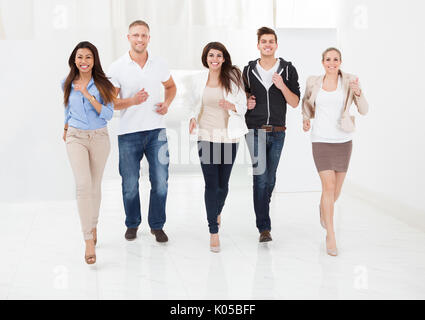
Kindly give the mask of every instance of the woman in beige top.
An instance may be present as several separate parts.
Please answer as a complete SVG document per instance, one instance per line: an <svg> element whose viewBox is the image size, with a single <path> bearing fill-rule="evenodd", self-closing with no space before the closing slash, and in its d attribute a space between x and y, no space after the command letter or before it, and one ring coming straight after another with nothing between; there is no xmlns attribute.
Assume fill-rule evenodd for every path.
<svg viewBox="0 0 425 320"><path fill-rule="evenodd" d="M210 250L214 252L220 252L220 245L218 233L221 214L228 192L228 186L231 172L237 153L239 138L248 132L244 118L247 107L246 95L242 87L241 71L236 66L232 65L230 55L224 45L218 42L210 42L203 50L202 59L203 65L208 69L208 73L202 74L202 79L195 82L199 87L192 90L195 98L194 109L191 117L189 130L191 134L198 125L198 147L201 166L205 182L205 201L210 234Z"/></svg>
<svg viewBox="0 0 425 320"><path fill-rule="evenodd" d="M311 129L310 119L314 118L314 122L311 136L314 161L322 183L322 194L319 209L321 225L327 232L326 241L327 253L332 256L337 256L337 248L333 222L334 212L334 205L340 194L349 164L352 147L352 139L354 128L354 120L348 110L354 101L360 114L366 114L368 110L368 105L359 84L358 78L353 75L345 73L340 70L341 61L341 52L335 48L329 48L323 53L322 62L326 75L309 77L307 81L306 90L303 100L303 129L307 132Z"/></svg>

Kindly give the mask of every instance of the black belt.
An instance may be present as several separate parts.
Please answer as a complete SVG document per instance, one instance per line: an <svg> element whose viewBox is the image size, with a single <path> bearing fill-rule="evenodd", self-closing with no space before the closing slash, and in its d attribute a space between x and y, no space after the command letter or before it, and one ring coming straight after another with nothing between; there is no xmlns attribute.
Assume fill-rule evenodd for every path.
<svg viewBox="0 0 425 320"><path fill-rule="evenodd" d="M279 132L286 131L286 127L284 126L277 126L267 125L263 125L258 129L265 130L265 132Z"/></svg>

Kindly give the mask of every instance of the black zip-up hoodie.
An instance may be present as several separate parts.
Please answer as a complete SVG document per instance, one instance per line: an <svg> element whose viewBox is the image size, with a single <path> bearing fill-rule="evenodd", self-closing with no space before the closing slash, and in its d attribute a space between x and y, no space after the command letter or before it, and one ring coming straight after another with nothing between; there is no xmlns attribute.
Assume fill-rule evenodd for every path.
<svg viewBox="0 0 425 320"><path fill-rule="evenodd" d="M260 74L257 69L257 64L258 60L250 61L243 71L243 78L246 92L250 95L254 95L256 98L256 107L251 110L247 110L245 117L248 128L253 129L259 128L263 125L286 126L286 122L287 102L282 92L274 84L267 90L262 81ZM277 72L282 78L287 87L300 98L300 89L298 81L298 75L296 69L292 64L279 57L280 63Z"/></svg>

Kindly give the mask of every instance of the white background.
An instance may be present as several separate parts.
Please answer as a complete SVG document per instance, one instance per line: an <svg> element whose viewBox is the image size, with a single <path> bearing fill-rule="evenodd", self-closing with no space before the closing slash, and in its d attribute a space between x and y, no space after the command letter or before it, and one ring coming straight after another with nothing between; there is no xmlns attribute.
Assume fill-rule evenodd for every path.
<svg viewBox="0 0 425 320"><path fill-rule="evenodd" d="M152 48L175 61L187 55L185 44L192 38L185 35L196 32L198 38L204 36L203 41L199 41L199 51L208 40L221 40L226 43L240 66L257 56L255 29L273 19L273 1L264 2L265 10L259 15L253 14L260 12L252 0L229 7L220 3L222 9L214 12L216 19L208 20L203 5L194 6L192 1L183 1L182 9L191 9L190 19L186 19L187 13L175 8L164 16L158 15L164 1L147 1L126 1L124 10L117 1L84 1L84 12L81 1L27 1L23 7L18 2L2 0L0 4L1 23L0 42L0 97L1 105L0 136L0 201L56 200L73 198L73 180L61 138L63 113L59 83L67 72L67 59L72 49L79 40L90 40L98 46L105 69L122 53L125 42L125 29L131 19L138 15L137 10L145 6L148 13L157 15L152 25L156 26L169 20L171 26L153 29ZM418 216L425 217L425 203L423 199L425 184L423 129L424 108L423 99L424 43L421 37L425 22L420 15L424 8L423 0L411 0L406 2L375 0L366 2L354 0L346 1L277 1L276 26L288 28L336 27L338 31L338 45L343 53L343 70L358 75L371 106L368 116L357 121L358 125L350 169L347 178L346 191L358 194L403 212L415 212ZM199 68L196 61L198 54L194 53L192 58L181 65L179 71ZM298 63L297 68L304 71L301 77L319 72L320 56L315 55L315 69L306 70ZM106 174L117 175L116 164L112 154ZM177 102L169 116L173 120L186 117L178 112L179 108ZM169 27L180 31L170 37L173 46L168 49ZM291 48L282 48L284 56L290 57ZM96 19L85 13L96 10ZM288 136L286 154L291 146ZM195 51L194 40L190 40L190 44ZM301 48L309 50L305 43Z"/></svg>

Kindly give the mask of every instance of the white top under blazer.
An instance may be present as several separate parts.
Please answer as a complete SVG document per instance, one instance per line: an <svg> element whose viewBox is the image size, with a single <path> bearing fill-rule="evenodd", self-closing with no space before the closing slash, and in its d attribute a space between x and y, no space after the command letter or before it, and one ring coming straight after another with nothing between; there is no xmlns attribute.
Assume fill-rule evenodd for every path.
<svg viewBox="0 0 425 320"><path fill-rule="evenodd" d="M337 89L333 91L325 91L323 88L323 82L315 101L316 106L315 117L312 128L311 137L311 142L334 143L344 143L352 140L353 134L342 131L339 125L339 121L344 110L344 101L345 103L344 91L342 85L341 77L339 77Z"/></svg>
<svg viewBox="0 0 425 320"><path fill-rule="evenodd" d="M227 127L227 134L229 139L237 139L242 137L249 132L245 122L245 114L247 110L247 101L246 94L243 88L237 86L235 83L231 82L232 93L227 93L223 87L223 96L225 100L235 105L236 112L228 109L229 117ZM190 104L191 108L190 119L195 118L198 122L198 117L200 113L202 105L202 99L205 88L208 81L209 71L203 71L193 77L192 85L189 91L190 93Z"/></svg>

